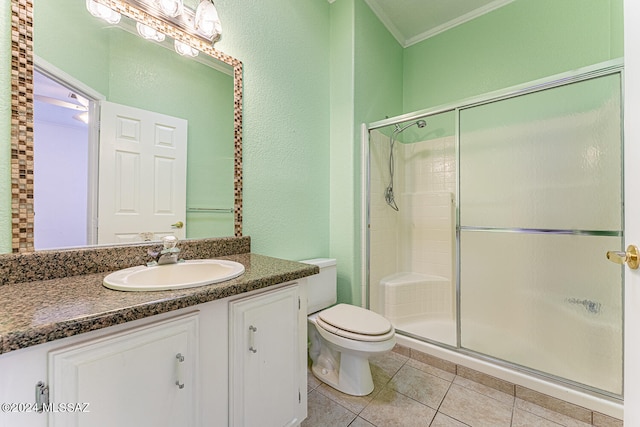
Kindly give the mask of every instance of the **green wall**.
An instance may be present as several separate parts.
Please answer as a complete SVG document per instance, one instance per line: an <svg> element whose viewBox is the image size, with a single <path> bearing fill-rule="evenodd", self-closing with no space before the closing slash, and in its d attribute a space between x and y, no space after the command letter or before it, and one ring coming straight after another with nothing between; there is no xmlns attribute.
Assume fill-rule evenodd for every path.
<svg viewBox="0 0 640 427"><path fill-rule="evenodd" d="M267 3L244 0L216 0L224 32L222 40L215 47L242 60L244 65L244 131L243 135L244 181L244 234L251 236L253 252L295 260L329 255L330 226L329 219L329 139L330 130L329 69L330 65L329 42L329 3L325 0L271 0Z"/></svg>
<svg viewBox="0 0 640 427"><path fill-rule="evenodd" d="M402 113L402 65L403 49L366 4L363 0L355 0L355 47L354 51L355 77L354 127L353 138L354 156L353 160L354 180L353 192L348 195L355 203L353 218L354 230L353 239L345 239L345 235L337 235L336 239L343 244L350 243L353 251L351 284L351 296L344 287L339 286L339 297L341 301L361 304L362 291L361 256L362 222L361 201L360 196L362 192L360 177L362 173L361 124L379 120L387 116L392 117ZM335 187L336 191L341 191L341 187Z"/></svg>
<svg viewBox="0 0 640 427"><path fill-rule="evenodd" d="M619 57L623 56L622 21L622 0L519 0L405 49L404 60L404 113L448 103Z"/></svg>
<svg viewBox="0 0 640 427"><path fill-rule="evenodd" d="M359 301L358 288L355 281L357 264L354 246L357 242L357 230L354 220L357 210L357 200L353 197L357 176L354 172L357 151L353 132L357 128L354 116L355 92L355 70L354 61L355 39L354 26L355 6L353 0L342 0L331 4L331 39L331 100L330 121L331 125L330 144L330 255L337 259L338 281L338 301L343 302Z"/></svg>
<svg viewBox="0 0 640 427"><path fill-rule="evenodd" d="M338 302L361 304L361 218L360 197L361 177L361 124L378 119L382 115L392 116L400 113L402 106L402 49L362 0L340 0L331 4L330 17L331 64L330 145L330 256L338 260Z"/></svg>

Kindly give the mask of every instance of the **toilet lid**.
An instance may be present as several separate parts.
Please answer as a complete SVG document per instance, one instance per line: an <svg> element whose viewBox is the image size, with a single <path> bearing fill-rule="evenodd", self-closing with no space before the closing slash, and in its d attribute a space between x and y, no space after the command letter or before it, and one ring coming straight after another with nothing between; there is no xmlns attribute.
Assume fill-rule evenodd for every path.
<svg viewBox="0 0 640 427"><path fill-rule="evenodd" d="M378 336L388 334L392 329L391 323L385 318L372 311L359 307L346 304L339 304L328 309L322 311L317 315L324 323L332 326L338 329L361 335L374 336Z"/></svg>

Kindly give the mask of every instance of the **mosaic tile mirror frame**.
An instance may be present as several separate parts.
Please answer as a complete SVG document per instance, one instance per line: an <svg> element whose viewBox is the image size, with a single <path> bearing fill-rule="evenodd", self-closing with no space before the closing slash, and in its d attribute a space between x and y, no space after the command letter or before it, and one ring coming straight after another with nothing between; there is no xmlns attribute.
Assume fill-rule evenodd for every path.
<svg viewBox="0 0 640 427"><path fill-rule="evenodd" d="M33 49L33 0L11 0L11 52L11 196L12 252L17 253L34 251L34 164L33 77L34 66ZM211 44L199 39L161 19L135 7L126 1L116 0L97 0L123 15L149 26L173 38L181 41L216 59L225 63L233 68L234 98L234 236L242 236L242 121L243 69L242 62L213 48Z"/></svg>

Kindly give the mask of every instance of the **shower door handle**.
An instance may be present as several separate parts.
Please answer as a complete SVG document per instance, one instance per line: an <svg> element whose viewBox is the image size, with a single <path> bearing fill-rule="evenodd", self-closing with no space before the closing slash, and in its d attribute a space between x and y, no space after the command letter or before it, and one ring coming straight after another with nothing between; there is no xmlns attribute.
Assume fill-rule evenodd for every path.
<svg viewBox="0 0 640 427"><path fill-rule="evenodd" d="M618 251L609 251L606 253L607 259L615 263L620 264L626 264L632 269L637 269L640 265L640 253L638 249L635 245L628 245L626 252Z"/></svg>

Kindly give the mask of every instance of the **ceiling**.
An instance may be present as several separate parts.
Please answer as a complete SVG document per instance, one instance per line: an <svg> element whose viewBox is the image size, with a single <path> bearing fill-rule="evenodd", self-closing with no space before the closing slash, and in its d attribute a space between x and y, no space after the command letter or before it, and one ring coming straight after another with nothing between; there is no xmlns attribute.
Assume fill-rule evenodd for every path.
<svg viewBox="0 0 640 427"><path fill-rule="evenodd" d="M365 0L368 5L390 32L404 48L456 26L508 4L515 0Z"/></svg>
<svg viewBox="0 0 640 427"><path fill-rule="evenodd" d="M86 128L86 122L83 122L78 115L87 111L88 100L81 95L76 93L54 80L36 70L34 72L34 115L38 120L62 125L82 128Z"/></svg>

